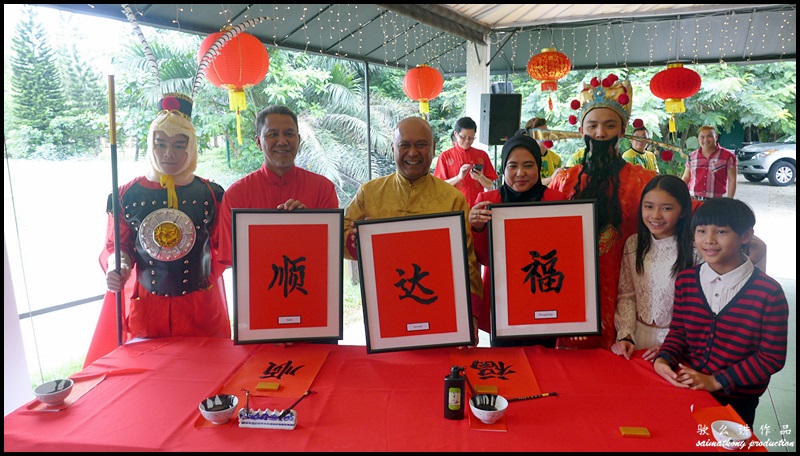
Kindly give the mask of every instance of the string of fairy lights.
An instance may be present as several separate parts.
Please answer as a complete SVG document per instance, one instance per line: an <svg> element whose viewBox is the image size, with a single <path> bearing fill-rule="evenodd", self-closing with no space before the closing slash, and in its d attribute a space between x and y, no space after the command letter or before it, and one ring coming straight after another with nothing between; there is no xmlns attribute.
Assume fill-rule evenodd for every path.
<svg viewBox="0 0 800 456"><path fill-rule="evenodd" d="M616 19L584 25L545 25L494 32L487 36L493 69L513 73L525 72L527 61L546 47L554 47L569 57L575 67L589 68L592 62L597 69L601 64L627 67L632 50L647 46L647 62L637 61L635 65L660 66L668 61L705 62L717 57L721 64L728 59L751 60L754 55L777 49L775 60L783 59L789 48L793 54L796 43L796 10L788 7L784 10L762 11L755 10L700 14L688 18L656 19ZM249 31L273 46L346 58L364 59L407 70L420 62L433 66L445 74L454 74L466 68L467 54L474 46L471 42L392 11L360 4L251 4L243 10L232 11L227 5L219 5L220 27L233 26L255 17L270 17L266 23L255 26ZM207 6L193 5L176 5L173 25L180 30L182 20L189 21L194 13ZM755 35L754 30L771 31ZM382 38L374 39L376 29Z"/></svg>

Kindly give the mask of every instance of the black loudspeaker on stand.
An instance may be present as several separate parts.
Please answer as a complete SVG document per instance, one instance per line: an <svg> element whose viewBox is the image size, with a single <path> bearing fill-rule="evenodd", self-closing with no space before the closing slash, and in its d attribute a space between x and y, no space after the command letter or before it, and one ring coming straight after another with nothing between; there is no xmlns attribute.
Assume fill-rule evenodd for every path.
<svg viewBox="0 0 800 456"><path fill-rule="evenodd" d="M522 94L481 94L481 113L479 130L479 138L481 143L489 145L500 145L504 144L508 137L513 136L520 126Z"/></svg>

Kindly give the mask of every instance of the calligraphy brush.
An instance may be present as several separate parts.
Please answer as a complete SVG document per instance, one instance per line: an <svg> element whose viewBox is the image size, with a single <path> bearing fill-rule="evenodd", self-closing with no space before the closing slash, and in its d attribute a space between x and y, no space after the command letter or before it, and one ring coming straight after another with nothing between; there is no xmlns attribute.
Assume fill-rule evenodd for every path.
<svg viewBox="0 0 800 456"><path fill-rule="evenodd" d="M544 393L536 395L521 397L515 398L511 398L507 399L508 402L517 401L527 400L532 399L536 399L553 396L558 396L558 392L551 392L549 393Z"/></svg>
<svg viewBox="0 0 800 456"><path fill-rule="evenodd" d="M310 394L313 394L317 392L315 391L308 390L296 401L288 408L283 411L278 417L278 418L282 418L286 415L291 412L291 410L301 402L304 398Z"/></svg>

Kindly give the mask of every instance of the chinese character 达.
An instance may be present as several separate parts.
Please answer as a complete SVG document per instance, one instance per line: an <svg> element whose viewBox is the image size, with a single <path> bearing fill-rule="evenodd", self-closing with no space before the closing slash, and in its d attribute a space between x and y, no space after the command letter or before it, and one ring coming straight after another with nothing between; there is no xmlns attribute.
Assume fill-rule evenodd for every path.
<svg viewBox="0 0 800 456"><path fill-rule="evenodd" d="M410 298L422 304L431 304L438 299L434 291L427 288L420 283L420 281L430 274L427 272L423 272L420 266L415 263L412 263L414 271L412 277L408 279L403 278L405 271L401 269L396 269L401 278L398 282L393 285L401 289L406 293L399 295L400 300ZM428 295L435 295L429 298L424 298L413 294L418 288L421 293ZM406 287L408 283L410 286Z"/></svg>

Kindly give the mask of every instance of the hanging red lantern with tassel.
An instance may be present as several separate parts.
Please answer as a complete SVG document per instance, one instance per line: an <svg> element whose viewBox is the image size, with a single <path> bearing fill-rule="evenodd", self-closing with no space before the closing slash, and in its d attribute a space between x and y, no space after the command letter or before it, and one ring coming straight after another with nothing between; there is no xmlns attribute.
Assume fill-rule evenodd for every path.
<svg viewBox="0 0 800 456"><path fill-rule="evenodd" d="M245 89L255 86L263 80L268 72L269 66L269 55L264 45L254 36L245 32L241 32L225 43L211 62L206 73L206 78L214 85L229 91L230 110L237 113L237 131L238 143L242 145L241 122L240 112L247 108ZM219 37L231 28L226 26L222 31L208 36L201 43L198 55L198 60L202 58Z"/></svg>
<svg viewBox="0 0 800 456"><path fill-rule="evenodd" d="M670 114L669 129L670 133L676 133L677 130L675 125L674 114L685 112L685 106L682 100L690 97L698 92L701 87L701 79L698 73L690 69L684 67L682 63L678 62L668 63L667 69L656 74L650 81L650 91L657 97L665 100L666 112Z"/></svg>
<svg viewBox="0 0 800 456"><path fill-rule="evenodd" d="M444 80L442 76L436 69L424 64L420 64L408 71L404 77L402 83L405 94L414 101L419 101L420 111L426 118L430 111L428 102L438 96L442 92Z"/></svg>
<svg viewBox="0 0 800 456"><path fill-rule="evenodd" d="M558 51L554 48L544 48L541 53L531 58L527 65L527 71L530 77L537 80L542 81L541 88L542 92L557 91L557 81L567 75L571 68L571 61L566 55ZM553 108L552 97L548 95L548 105L551 112Z"/></svg>

